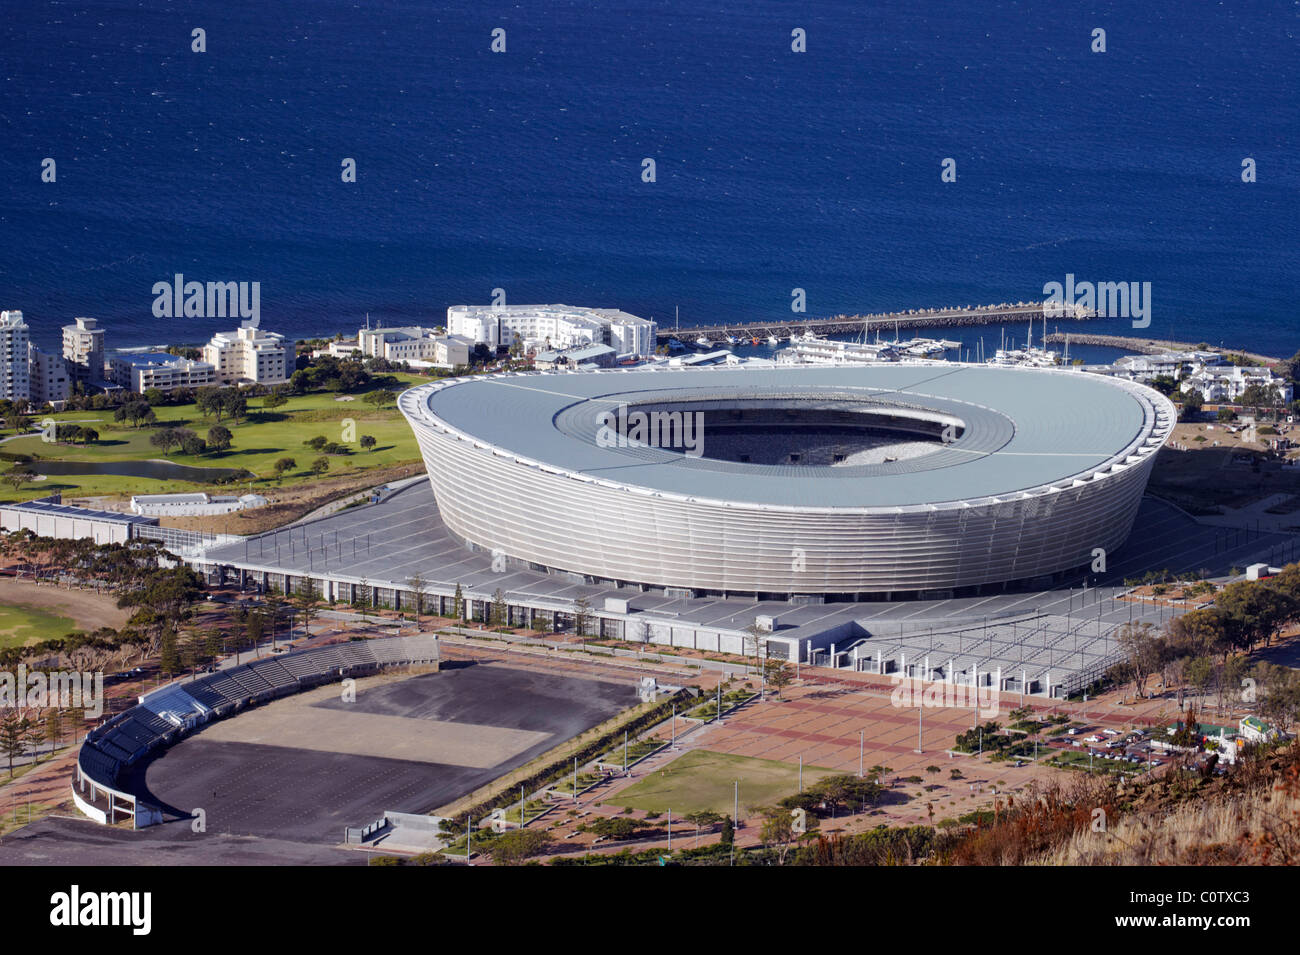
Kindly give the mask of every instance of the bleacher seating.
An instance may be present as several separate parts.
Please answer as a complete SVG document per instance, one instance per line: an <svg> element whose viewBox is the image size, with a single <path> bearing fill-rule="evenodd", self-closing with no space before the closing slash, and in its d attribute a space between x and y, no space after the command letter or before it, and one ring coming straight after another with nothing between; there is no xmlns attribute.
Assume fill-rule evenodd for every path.
<svg viewBox="0 0 1300 955"><path fill-rule="evenodd" d="M271 659L249 664L249 668L272 686L278 688L292 687L297 685L297 679L279 660Z"/></svg>
<svg viewBox="0 0 1300 955"><path fill-rule="evenodd" d="M234 680L222 670L204 679L204 684L210 689L222 695L230 702L240 702L249 696L247 689L241 684Z"/></svg>
<svg viewBox="0 0 1300 955"><path fill-rule="evenodd" d="M203 679L186 684L186 692L196 701L201 704L209 711L230 705L230 700L214 690ZM172 712L178 712L174 708Z"/></svg>
<svg viewBox="0 0 1300 955"><path fill-rule="evenodd" d="M246 689L249 696L258 696L270 690L272 686L266 679L260 676L246 665L224 671L228 676Z"/></svg>

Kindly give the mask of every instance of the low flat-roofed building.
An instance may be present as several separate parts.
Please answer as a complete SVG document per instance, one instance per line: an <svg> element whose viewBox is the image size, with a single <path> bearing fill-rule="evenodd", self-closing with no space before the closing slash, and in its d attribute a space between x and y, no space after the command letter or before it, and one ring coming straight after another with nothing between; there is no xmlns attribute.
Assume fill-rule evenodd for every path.
<svg viewBox="0 0 1300 955"><path fill-rule="evenodd" d="M590 345L584 347L563 351L549 351L538 353L534 358L534 367L540 370L569 367L574 368L585 366L604 368L613 367L618 355L612 347L605 345Z"/></svg>
<svg viewBox="0 0 1300 955"><path fill-rule="evenodd" d="M49 499L38 499L14 504L0 504L0 528L9 533L26 529L41 537L73 539L92 538L97 544L121 543L138 536L137 529L143 526L157 526L157 518L95 510L65 505Z"/></svg>
<svg viewBox="0 0 1300 955"><path fill-rule="evenodd" d="M261 507L268 503L266 498L260 495L248 494L237 496L215 496L202 492L188 493L145 495L133 495L129 504L134 513L147 516L197 516L229 513L240 510Z"/></svg>
<svg viewBox="0 0 1300 955"><path fill-rule="evenodd" d="M217 380L216 371L211 363L188 359L165 353L146 353L114 356L111 363L113 381L125 389L139 393L154 388L164 392L183 387L197 387L214 384Z"/></svg>

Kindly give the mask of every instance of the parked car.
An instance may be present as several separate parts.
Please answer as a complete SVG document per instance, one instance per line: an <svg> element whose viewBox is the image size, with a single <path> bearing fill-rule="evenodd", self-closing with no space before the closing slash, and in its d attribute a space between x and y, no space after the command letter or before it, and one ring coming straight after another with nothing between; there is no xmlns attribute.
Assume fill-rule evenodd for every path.
<svg viewBox="0 0 1300 955"><path fill-rule="evenodd" d="M1101 742L1101 737L1096 734L1085 737L1085 741L1091 743L1096 743Z"/></svg>
<svg viewBox="0 0 1300 955"><path fill-rule="evenodd" d="M1117 736L1121 735L1119 731L1110 728L1106 728L1101 731L1108 736Z"/></svg>
<svg viewBox="0 0 1300 955"><path fill-rule="evenodd" d="M1077 727L1071 727L1066 730L1068 735L1075 735L1079 732Z"/></svg>

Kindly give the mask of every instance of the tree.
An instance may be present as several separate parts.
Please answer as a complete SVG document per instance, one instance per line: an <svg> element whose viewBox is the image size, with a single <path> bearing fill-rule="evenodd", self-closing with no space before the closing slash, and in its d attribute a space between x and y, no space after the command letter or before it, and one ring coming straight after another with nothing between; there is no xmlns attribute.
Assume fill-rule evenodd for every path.
<svg viewBox="0 0 1300 955"><path fill-rule="evenodd" d="M1268 642L1295 612L1295 605L1289 597L1277 590L1253 581L1237 581L1224 587L1215 598L1215 606L1226 616L1228 633L1234 646L1249 650L1260 640Z"/></svg>
<svg viewBox="0 0 1300 955"><path fill-rule="evenodd" d="M1134 684L1134 693L1143 697L1147 678L1159 665L1158 654L1154 626L1148 623L1130 624L1122 625L1116 638L1120 649L1124 654L1128 673Z"/></svg>
<svg viewBox="0 0 1300 955"><path fill-rule="evenodd" d="M411 591L414 601L413 606L415 626L418 633L420 629L420 615L423 609L424 589L428 583L418 570L407 579L407 584Z"/></svg>
<svg viewBox="0 0 1300 955"><path fill-rule="evenodd" d="M746 653L753 653L756 668L764 651L766 638L771 632L768 628L756 622L744 628Z"/></svg>
<svg viewBox="0 0 1300 955"><path fill-rule="evenodd" d="M359 442L362 449L369 451L375 447L377 442L373 436L369 435L362 435Z"/></svg>
<svg viewBox="0 0 1300 955"><path fill-rule="evenodd" d="M54 706L46 713L44 723L44 731L45 739L49 742L51 753L56 749L63 733L62 713L58 707Z"/></svg>
<svg viewBox="0 0 1300 955"><path fill-rule="evenodd" d="M1199 656L1189 659L1184 665L1184 675L1190 685L1197 690L1200 696L1204 697L1205 692L1213 680L1215 675L1214 661L1209 656Z"/></svg>
<svg viewBox="0 0 1300 955"><path fill-rule="evenodd" d="M246 634L249 646L255 648L259 646L264 635L265 626L265 622L261 613L254 612L249 615L246 624ZM238 652L236 662L238 663Z"/></svg>
<svg viewBox="0 0 1300 955"><path fill-rule="evenodd" d="M160 670L170 676L174 676L182 669L182 663L177 644L176 631L169 628L163 633L160 650L161 654L160 661Z"/></svg>
<svg viewBox="0 0 1300 955"><path fill-rule="evenodd" d="M207 435L207 443L210 448L215 451L223 451L227 450L231 447L233 435L231 431L223 426L215 425L208 430Z"/></svg>
<svg viewBox="0 0 1300 955"><path fill-rule="evenodd" d="M381 408L393 403L396 399L392 392L382 389L370 392L363 397L363 401Z"/></svg>
<svg viewBox="0 0 1300 955"><path fill-rule="evenodd" d="M308 577L303 577L300 582L293 600L294 607L302 618L305 635L310 638L310 623L322 603L314 580Z"/></svg>
<svg viewBox="0 0 1300 955"><path fill-rule="evenodd" d="M314 459L310 466L312 473L318 476L322 475L329 470L330 464L327 457L323 456Z"/></svg>
<svg viewBox="0 0 1300 955"><path fill-rule="evenodd" d="M272 410L282 406L288 402L288 397L278 391L274 391L263 398L263 409Z"/></svg>
<svg viewBox="0 0 1300 955"><path fill-rule="evenodd" d="M1170 643L1177 653L1189 657L1220 653L1225 654L1232 648L1229 637L1227 616L1217 607L1207 607L1191 611L1170 621L1166 628Z"/></svg>
<svg viewBox="0 0 1300 955"><path fill-rule="evenodd" d="M33 754L33 763L39 762L40 745L44 739L44 732L42 726L29 718L24 736L24 741L31 747Z"/></svg>
<svg viewBox="0 0 1300 955"><path fill-rule="evenodd" d="M796 836L790 810L779 807L764 807L759 810L763 818L760 834L760 840L765 847L776 848L778 854L778 864L783 865L790 847Z"/></svg>
<svg viewBox="0 0 1300 955"><path fill-rule="evenodd" d="M501 589L497 588L494 593L491 610L491 617L490 622L492 626L499 629L507 627L508 623L508 606Z"/></svg>
<svg viewBox="0 0 1300 955"><path fill-rule="evenodd" d="M120 422L130 421L133 427L138 427L141 421L150 421L153 414L152 410L147 402L139 400L126 401L114 411L114 420Z"/></svg>
<svg viewBox="0 0 1300 955"><path fill-rule="evenodd" d="M286 605L283 595L274 588L270 588L267 593L265 602L268 613L272 646L273 651L275 649L277 636L279 618Z"/></svg>
<svg viewBox="0 0 1300 955"><path fill-rule="evenodd" d="M494 864L516 865L543 852L553 839L547 831L528 829L514 829L501 834L491 842L489 849Z"/></svg>
<svg viewBox="0 0 1300 955"><path fill-rule="evenodd" d="M35 480L35 475L21 470L15 470L4 474L4 482L10 485L17 491L21 490L23 486Z"/></svg>
<svg viewBox="0 0 1300 955"><path fill-rule="evenodd" d="M305 446L314 451L319 451L327 444L328 440L324 435L317 435L303 442Z"/></svg>
<svg viewBox="0 0 1300 955"><path fill-rule="evenodd" d="M461 585L458 581L455 590L453 600L453 615L458 623L463 622L465 605L464 597Z"/></svg>
<svg viewBox="0 0 1300 955"><path fill-rule="evenodd" d="M9 774L13 776L13 761L15 757L21 757L25 750L27 743L26 739L29 728L29 722L25 717L21 717L10 709L0 720L0 751L8 758Z"/></svg>
<svg viewBox="0 0 1300 955"><path fill-rule="evenodd" d="M216 661L225 650L225 638L221 630L216 627L209 627L204 633L204 650L209 660Z"/></svg>
<svg viewBox="0 0 1300 955"><path fill-rule="evenodd" d="M1202 394L1199 390L1193 388L1183 393L1182 400L1183 411L1185 416L1189 417L1198 413L1202 410L1204 403L1204 398Z"/></svg>
<svg viewBox="0 0 1300 955"><path fill-rule="evenodd" d="M285 472L296 467L296 460L290 457L282 457L274 462L273 469L276 479L282 481Z"/></svg>
<svg viewBox="0 0 1300 955"><path fill-rule="evenodd" d="M159 430L149 437L150 443L161 450L164 455L168 454L171 449L181 445L184 437L183 433L184 429L168 427Z"/></svg>
<svg viewBox="0 0 1300 955"><path fill-rule="evenodd" d="M735 830L735 824L731 816L725 816L722 821L722 826L719 844L725 846L731 846L734 844Z"/></svg>
<svg viewBox="0 0 1300 955"><path fill-rule="evenodd" d="M590 600L585 596L580 596L574 602L574 621L575 631L578 636L585 636L590 625L591 611Z"/></svg>
<svg viewBox="0 0 1300 955"><path fill-rule="evenodd" d="M764 662L766 682L772 686L779 697L781 690L792 682L793 675L789 666L785 661L777 660L768 660Z"/></svg>

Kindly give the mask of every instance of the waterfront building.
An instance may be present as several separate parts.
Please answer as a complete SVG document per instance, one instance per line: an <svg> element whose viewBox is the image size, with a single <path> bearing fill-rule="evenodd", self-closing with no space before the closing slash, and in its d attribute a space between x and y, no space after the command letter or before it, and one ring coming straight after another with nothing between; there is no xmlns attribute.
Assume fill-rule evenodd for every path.
<svg viewBox="0 0 1300 955"><path fill-rule="evenodd" d="M30 398L29 370L29 329L20 310L0 311L0 397L12 400L26 400Z"/></svg>
<svg viewBox="0 0 1300 955"><path fill-rule="evenodd" d="M491 347L509 347L519 341L524 350L555 351L591 345L608 345L620 356L649 356L655 353L657 329L655 322L618 310L557 305L483 306L453 306L448 308L448 332Z"/></svg>
<svg viewBox="0 0 1300 955"><path fill-rule="evenodd" d="M273 385L287 381L294 370L294 354L292 345L286 344L281 334L245 326L233 331L217 333L203 349L203 360L214 368L218 380L226 384L245 382Z"/></svg>
<svg viewBox="0 0 1300 955"><path fill-rule="evenodd" d="M95 318L76 317L73 324L62 326L62 357L67 364L72 380L87 383L101 383L105 376L105 333Z"/></svg>
<svg viewBox="0 0 1300 955"><path fill-rule="evenodd" d="M163 392L183 387L191 388L215 384L218 380L215 368L211 363L187 359L165 353L148 353L115 356L111 362L112 377L115 384L140 394L153 387Z"/></svg>
<svg viewBox="0 0 1300 955"><path fill-rule="evenodd" d="M29 394L31 402L38 407L47 403L56 403L66 401L70 394L71 386L69 365L61 355L47 353L29 343L28 348L29 383Z"/></svg>

